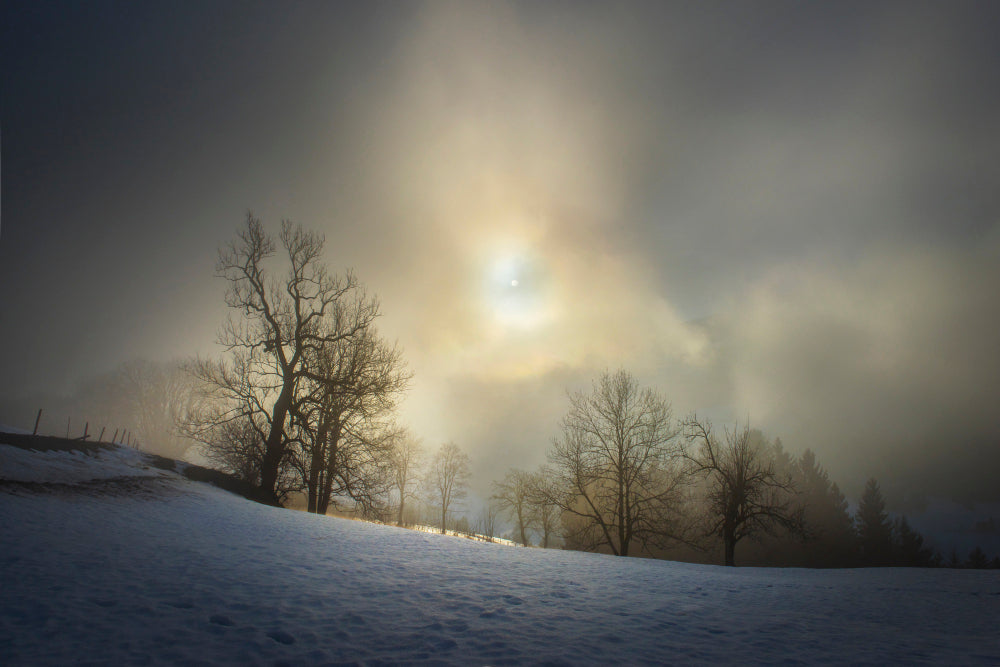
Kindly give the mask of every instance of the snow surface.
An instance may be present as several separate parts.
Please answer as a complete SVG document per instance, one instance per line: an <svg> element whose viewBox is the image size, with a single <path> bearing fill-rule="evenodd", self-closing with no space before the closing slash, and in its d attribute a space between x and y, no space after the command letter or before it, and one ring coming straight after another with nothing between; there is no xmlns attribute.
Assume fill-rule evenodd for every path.
<svg viewBox="0 0 1000 667"><path fill-rule="evenodd" d="M727 568L498 545L266 507L169 472L150 477L141 457L124 450L93 454L85 465L108 465L108 484L46 485L80 463L70 452L25 453L35 467L31 484L0 482L0 665L80 664L303 665L340 664L572 665L579 664L803 663L814 664L1000 664L1000 576L997 572L905 569L820 570ZM31 463L15 455L17 471ZM126 476L132 485L112 484Z"/></svg>
<svg viewBox="0 0 1000 667"><path fill-rule="evenodd" d="M57 484L73 484L83 482L134 477L175 477L166 472L152 467L144 454L131 448L112 446L94 451L36 451L0 444L0 480Z"/></svg>

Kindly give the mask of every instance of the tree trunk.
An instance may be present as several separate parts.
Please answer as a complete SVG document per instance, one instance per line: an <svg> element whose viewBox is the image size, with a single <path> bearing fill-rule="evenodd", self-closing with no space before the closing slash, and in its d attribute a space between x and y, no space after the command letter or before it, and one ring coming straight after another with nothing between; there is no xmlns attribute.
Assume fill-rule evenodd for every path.
<svg viewBox="0 0 1000 667"><path fill-rule="evenodd" d="M337 462L339 439L341 432L341 425L339 419L334 418L330 429L329 440L325 448L327 457L324 482L321 487L318 503L317 513L325 515L331 502L332 492L332 488L337 471Z"/></svg>
<svg viewBox="0 0 1000 667"><path fill-rule="evenodd" d="M724 535L725 559L725 566L735 566L735 560L734 555L735 553L735 545L736 541L734 532L735 531L729 528L724 528Z"/></svg>
<svg viewBox="0 0 1000 667"><path fill-rule="evenodd" d="M628 519L626 503L626 497L622 477L621 464L619 464L618 475L618 487L617 510L619 547L617 555L625 557L628 555L628 537L626 532L627 528L626 524Z"/></svg>
<svg viewBox="0 0 1000 667"><path fill-rule="evenodd" d="M401 492L398 514L397 522L397 526L403 526L404 504L404 497Z"/></svg>
<svg viewBox="0 0 1000 667"><path fill-rule="evenodd" d="M329 427L325 420L321 420L313 446L307 483L308 495L308 501L307 512L318 513L318 501L321 487L322 471L325 463L326 439Z"/></svg>
<svg viewBox="0 0 1000 667"><path fill-rule="evenodd" d="M520 535L522 545L528 546L526 535L525 524L523 517L522 507L518 506L517 509L517 513Z"/></svg>
<svg viewBox="0 0 1000 667"><path fill-rule="evenodd" d="M307 512L312 513L317 513L317 484L312 480L308 483L307 498Z"/></svg>
<svg viewBox="0 0 1000 667"><path fill-rule="evenodd" d="M320 473L321 449L319 445L320 440L316 440L311 457L309 472L307 482L307 491L308 495L307 506L307 511L311 513L317 513L317 507L320 484Z"/></svg>
<svg viewBox="0 0 1000 667"><path fill-rule="evenodd" d="M273 407L271 426L265 446L265 452L262 463L261 475L260 500L268 504L279 505L276 487L280 466L284 453L284 424L292 401L292 383L287 380Z"/></svg>
<svg viewBox="0 0 1000 667"><path fill-rule="evenodd" d="M447 506L443 503L442 508L441 534L446 534L446 518Z"/></svg>

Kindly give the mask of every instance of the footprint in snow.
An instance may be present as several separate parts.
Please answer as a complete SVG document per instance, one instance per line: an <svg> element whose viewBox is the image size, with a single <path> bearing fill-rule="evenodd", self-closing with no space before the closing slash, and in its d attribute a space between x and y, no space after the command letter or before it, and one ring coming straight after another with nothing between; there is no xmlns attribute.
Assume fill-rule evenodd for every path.
<svg viewBox="0 0 1000 667"><path fill-rule="evenodd" d="M426 645L435 651L447 651L457 647L457 642L448 637L436 637L432 636L425 639Z"/></svg>
<svg viewBox="0 0 1000 667"><path fill-rule="evenodd" d="M295 638L289 633L280 630L276 630L267 633L267 636L279 643L287 645L291 645L295 642Z"/></svg>
<svg viewBox="0 0 1000 667"><path fill-rule="evenodd" d="M349 625L360 626L366 625L366 620L362 616L349 612L342 615L340 620L344 623Z"/></svg>
<svg viewBox="0 0 1000 667"><path fill-rule="evenodd" d="M231 626L235 623L228 617L221 614L217 614L213 615L209 619L211 623L223 626Z"/></svg>

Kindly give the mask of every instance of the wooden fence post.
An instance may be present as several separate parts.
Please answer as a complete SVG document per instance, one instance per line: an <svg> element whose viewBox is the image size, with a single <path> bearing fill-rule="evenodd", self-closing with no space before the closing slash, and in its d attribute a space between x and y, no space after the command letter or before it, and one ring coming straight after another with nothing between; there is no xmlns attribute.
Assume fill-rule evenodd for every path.
<svg viewBox="0 0 1000 667"><path fill-rule="evenodd" d="M38 428L40 420L42 414L42 410L41 407L38 411L32 435L34 436L37 435Z"/></svg>

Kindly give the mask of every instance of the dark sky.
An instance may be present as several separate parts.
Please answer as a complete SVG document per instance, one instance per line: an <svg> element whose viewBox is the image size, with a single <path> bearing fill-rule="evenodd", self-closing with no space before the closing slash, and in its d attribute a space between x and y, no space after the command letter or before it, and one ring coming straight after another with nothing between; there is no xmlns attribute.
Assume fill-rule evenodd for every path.
<svg viewBox="0 0 1000 667"><path fill-rule="evenodd" d="M719 421L747 418L796 453L810 446L844 488L855 492L874 474L890 492L995 495L1000 461L1000 38L1000 5L994 2L499 3L5 2L2 12L2 222L0 244L0 397L71 392L84 378L135 357L166 359L216 352L214 334L225 315L222 284L213 277L215 254L251 208L275 228L282 217L325 232L330 266L354 269L383 304L382 332L400 341L417 376L401 417L430 444L452 439L470 451L480 484L511 466L537 466L567 407L565 390L584 389L601 370L623 366L665 393L680 416L694 409Z"/></svg>

